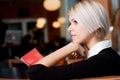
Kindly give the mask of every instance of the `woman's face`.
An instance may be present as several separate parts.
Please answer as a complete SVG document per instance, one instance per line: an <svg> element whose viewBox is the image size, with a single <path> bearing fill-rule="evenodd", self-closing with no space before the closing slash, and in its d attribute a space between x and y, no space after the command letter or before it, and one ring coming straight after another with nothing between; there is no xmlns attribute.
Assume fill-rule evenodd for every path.
<svg viewBox="0 0 120 80"><path fill-rule="evenodd" d="M72 42L82 43L86 43L86 41L89 41L90 37L90 33L86 30L84 26L80 25L74 18L70 17L69 20L71 24L70 25L68 29L69 33L70 32L72 40L74 41Z"/></svg>

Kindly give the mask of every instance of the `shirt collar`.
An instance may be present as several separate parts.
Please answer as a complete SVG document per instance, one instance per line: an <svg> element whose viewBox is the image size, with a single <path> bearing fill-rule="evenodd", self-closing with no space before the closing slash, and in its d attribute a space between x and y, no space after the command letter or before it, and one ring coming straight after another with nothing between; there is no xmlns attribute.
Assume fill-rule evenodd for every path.
<svg viewBox="0 0 120 80"><path fill-rule="evenodd" d="M112 47L112 41L110 40L105 40L100 42L99 42L96 44L88 51L87 58L89 58L95 55L96 55L102 50L106 48Z"/></svg>

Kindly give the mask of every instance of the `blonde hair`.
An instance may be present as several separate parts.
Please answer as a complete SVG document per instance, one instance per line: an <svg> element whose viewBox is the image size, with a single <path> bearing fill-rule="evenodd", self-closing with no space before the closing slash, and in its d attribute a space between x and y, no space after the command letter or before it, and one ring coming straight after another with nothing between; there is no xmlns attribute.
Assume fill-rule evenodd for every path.
<svg viewBox="0 0 120 80"><path fill-rule="evenodd" d="M94 0L88 0L90 1L86 0L82 0L84 1L81 1L72 7L69 11L69 15L75 19L78 23L86 28L89 33L95 32L96 37L100 39L103 39L106 35L109 29L109 27L110 25L108 16L103 6L98 2L92 1Z"/></svg>

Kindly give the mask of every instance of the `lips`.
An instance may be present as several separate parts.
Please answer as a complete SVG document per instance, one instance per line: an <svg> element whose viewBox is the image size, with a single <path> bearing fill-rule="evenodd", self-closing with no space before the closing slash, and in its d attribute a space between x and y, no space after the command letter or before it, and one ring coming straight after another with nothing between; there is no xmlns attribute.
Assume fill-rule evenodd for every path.
<svg viewBox="0 0 120 80"><path fill-rule="evenodd" d="M77 36L75 34L71 34L71 36Z"/></svg>
<svg viewBox="0 0 120 80"><path fill-rule="evenodd" d="M76 35L75 34L71 34L71 36L73 39Z"/></svg>

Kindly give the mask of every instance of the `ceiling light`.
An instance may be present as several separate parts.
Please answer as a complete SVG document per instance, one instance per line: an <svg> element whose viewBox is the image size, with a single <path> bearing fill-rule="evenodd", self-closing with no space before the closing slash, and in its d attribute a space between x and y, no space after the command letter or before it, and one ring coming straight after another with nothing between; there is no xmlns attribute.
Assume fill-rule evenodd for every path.
<svg viewBox="0 0 120 80"><path fill-rule="evenodd" d="M64 24L66 21L65 17L60 17L57 19L58 21L59 22L62 24Z"/></svg>
<svg viewBox="0 0 120 80"><path fill-rule="evenodd" d="M37 20L36 27L40 29L43 28L44 28L44 26L46 23L46 19L44 18L38 18Z"/></svg>
<svg viewBox="0 0 120 80"><path fill-rule="evenodd" d="M55 28L59 28L61 26L59 22L58 21L54 21L52 24L53 27Z"/></svg>
<svg viewBox="0 0 120 80"><path fill-rule="evenodd" d="M61 4L60 0L51 0L53 1L49 0L44 0L43 5L44 8L49 11L54 11L60 8Z"/></svg>

